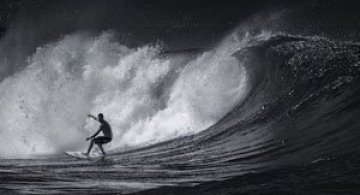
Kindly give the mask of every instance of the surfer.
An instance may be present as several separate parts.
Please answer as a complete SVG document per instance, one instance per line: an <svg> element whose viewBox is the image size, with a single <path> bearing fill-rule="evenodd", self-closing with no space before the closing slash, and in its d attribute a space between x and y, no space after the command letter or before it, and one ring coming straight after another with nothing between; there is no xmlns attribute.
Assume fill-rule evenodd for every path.
<svg viewBox="0 0 360 195"><path fill-rule="evenodd" d="M101 113L99 113L97 118L91 114L88 114L88 117L93 118L93 119L98 121L101 124L98 131L93 135L85 139L88 140L86 141L91 140L87 152L82 154L88 156L95 142L96 145L97 144L101 151L103 155L107 155L106 154L102 146L102 145L111 141L112 141L112 132L111 127L108 122L104 119L104 115ZM96 137L102 130L103 136L100 136Z"/></svg>

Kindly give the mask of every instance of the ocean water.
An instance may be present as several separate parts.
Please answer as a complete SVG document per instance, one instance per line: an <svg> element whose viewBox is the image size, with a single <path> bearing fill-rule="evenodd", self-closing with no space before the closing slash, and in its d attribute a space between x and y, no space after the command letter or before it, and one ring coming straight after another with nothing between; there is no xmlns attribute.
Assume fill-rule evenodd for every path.
<svg viewBox="0 0 360 195"><path fill-rule="evenodd" d="M238 193L269 194L347 194L359 192L359 154L360 74L360 46L357 42L337 40L319 35L303 35L270 30L250 31L242 25L223 37L213 48L202 50L167 51L161 44L155 43L133 48L116 39L116 31L104 31L100 33L76 32L67 34L54 41L38 46L35 52L30 55L20 69L2 79L0 83L0 158L0 191L5 194L170 194L234 194ZM110 154L103 159L78 160L62 154L65 151L84 151L87 147L86 137L93 134L99 124L87 118L85 114L102 112L112 126L114 137L113 141L105 146Z"/></svg>

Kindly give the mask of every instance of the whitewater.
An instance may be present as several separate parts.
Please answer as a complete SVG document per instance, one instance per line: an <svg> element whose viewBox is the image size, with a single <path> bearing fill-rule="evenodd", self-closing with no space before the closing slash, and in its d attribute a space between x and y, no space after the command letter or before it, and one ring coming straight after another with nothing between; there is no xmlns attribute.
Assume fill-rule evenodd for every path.
<svg viewBox="0 0 360 195"><path fill-rule="evenodd" d="M223 42L219 47L197 56L193 55L166 55L158 45L147 45L137 48L129 48L123 45L114 38L114 32L104 32L98 35L80 32L65 36L54 42L38 47L35 53L28 57L26 66L14 74L2 80L0 86L0 121L1 136L5 140L0 143L0 157L5 158L28 158L35 155L52 154L58 154L68 150L85 150L87 144L85 138L95 132L98 127L97 123L86 118L87 113L103 113L112 126L114 133L114 141L106 146L114 151L124 148L144 146L182 136L193 134L205 129L219 120L246 96L248 90L246 70L231 54L239 47L239 43L228 40Z"/></svg>

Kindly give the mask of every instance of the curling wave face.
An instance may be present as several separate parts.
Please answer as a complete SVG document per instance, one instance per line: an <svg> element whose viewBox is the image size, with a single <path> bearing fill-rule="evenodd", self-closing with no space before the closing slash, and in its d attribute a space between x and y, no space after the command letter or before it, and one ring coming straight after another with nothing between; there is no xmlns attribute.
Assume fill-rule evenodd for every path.
<svg viewBox="0 0 360 195"><path fill-rule="evenodd" d="M320 37L308 37L284 35L272 35L266 39L255 37L247 42L247 47L240 49L233 54L246 69L250 90L245 99L238 104L224 117L206 130L198 134L135 150L122 153L118 156L119 164L128 163L126 159L131 159L131 164L148 164L161 165L167 169L181 170L178 177L185 178L184 182L193 183L230 178L248 173L261 172L287 166L305 165L335 159L339 156L352 153L360 149L358 141L360 135L354 132L360 127L357 117L360 113L358 108L360 91L359 85L360 73L359 65L360 59L360 46L356 44L336 42Z"/></svg>
<svg viewBox="0 0 360 195"><path fill-rule="evenodd" d="M145 46L135 49L129 48L117 42L111 32L105 32L100 35L96 36L85 33L78 33L66 36L55 42L39 47L33 55L28 57L28 65L14 74L2 80L0 84L0 133L3 140L0 144L0 156L4 158L27 158L37 154L54 154L67 150L80 150L87 146L84 138L96 130L98 124L85 118L86 113L94 113L103 112L112 126L114 133L114 141L109 145L112 149L128 147L139 147L181 136L197 133L215 123L246 97L248 91L246 70L232 54L239 47L239 43L231 41L224 41L219 47L199 55L184 54L174 55L163 55L159 46Z"/></svg>

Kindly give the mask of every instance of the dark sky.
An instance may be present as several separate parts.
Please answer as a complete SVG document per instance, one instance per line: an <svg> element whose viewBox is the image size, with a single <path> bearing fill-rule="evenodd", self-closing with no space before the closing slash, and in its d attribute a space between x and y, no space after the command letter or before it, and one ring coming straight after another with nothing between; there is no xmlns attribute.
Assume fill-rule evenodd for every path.
<svg viewBox="0 0 360 195"><path fill-rule="evenodd" d="M231 30L235 28L242 22L256 15L267 11L294 10L293 19L289 22L296 30L315 28L331 28L335 26L345 26L358 27L360 23L358 11L360 7L358 1L322 0L309 0L305 1L295 0L223 0L219 1L199 0L110 0L103 1L99 0L15 0L1 0L0 5L1 20L0 27L3 32L11 28L15 31L23 31L28 33L27 39L31 39L38 43L55 39L64 34L80 30L99 32L106 30L116 30L126 38L129 44L136 45L161 40L172 44L190 42L197 42L198 46L210 44L211 40L215 41ZM284 26L289 24L280 24Z"/></svg>
<svg viewBox="0 0 360 195"><path fill-rule="evenodd" d="M140 42L150 42L159 39L171 42L175 41L196 40L201 41L202 38L209 39L213 39L220 36L225 32L236 26L238 22L255 12L263 6L262 1L220 1L216 2L201 0L184 1L176 0L138 0L134 1L130 0L123 1L115 0L100 1L78 0L74 1L62 0L61 1L53 0L49 1L39 0L20 2L15 15L11 18L14 24L14 28L20 28L34 32L35 28L38 34L44 41L65 33L69 33L79 30L84 30L97 32L109 29L119 31L130 39L133 38Z"/></svg>

